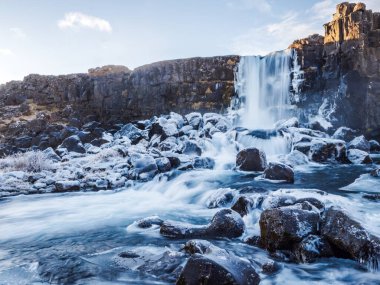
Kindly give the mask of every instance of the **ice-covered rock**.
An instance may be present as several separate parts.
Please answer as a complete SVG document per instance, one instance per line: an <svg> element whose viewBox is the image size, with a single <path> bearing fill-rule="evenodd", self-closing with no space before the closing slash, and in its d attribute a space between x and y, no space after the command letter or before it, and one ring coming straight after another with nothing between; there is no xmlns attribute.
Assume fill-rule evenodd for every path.
<svg viewBox="0 0 380 285"><path fill-rule="evenodd" d="M236 165L239 170L246 171L262 171L266 168L267 164L266 156L265 153L256 148L248 148L243 150L242 150L237 154L236 159Z"/></svg>
<svg viewBox="0 0 380 285"><path fill-rule="evenodd" d="M347 156L349 161L355 164L368 164L372 163L372 160L368 153L364 151L357 149L349 149L347 152Z"/></svg>

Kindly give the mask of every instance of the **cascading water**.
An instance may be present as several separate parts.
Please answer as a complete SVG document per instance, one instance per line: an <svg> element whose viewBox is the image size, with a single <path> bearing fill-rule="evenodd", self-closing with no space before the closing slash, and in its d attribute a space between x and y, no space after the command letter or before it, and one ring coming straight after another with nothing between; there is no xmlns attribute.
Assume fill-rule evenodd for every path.
<svg viewBox="0 0 380 285"><path fill-rule="evenodd" d="M240 108L239 113L240 117L239 121L239 125L252 130L258 129L263 130L268 134L266 138L258 137L252 133L241 136L239 141L246 147L253 146L263 150L270 155L274 155L287 153L290 149L286 138L279 136L273 135L273 129L277 121L285 119L290 116L290 101L289 97L290 93L290 88L293 83L291 77L293 60L296 53L290 49L272 53L264 57L256 56L245 56L241 58L235 76L235 88L239 98Z"/></svg>
<svg viewBox="0 0 380 285"><path fill-rule="evenodd" d="M252 129L262 129L273 128L275 122L279 120L287 118L288 114L287 110L289 107L289 93L291 82L291 76L292 50L286 50L278 52L272 53L264 57L256 56L244 56L240 60L235 78L235 85L236 91L241 101L242 112L240 124L244 127Z"/></svg>

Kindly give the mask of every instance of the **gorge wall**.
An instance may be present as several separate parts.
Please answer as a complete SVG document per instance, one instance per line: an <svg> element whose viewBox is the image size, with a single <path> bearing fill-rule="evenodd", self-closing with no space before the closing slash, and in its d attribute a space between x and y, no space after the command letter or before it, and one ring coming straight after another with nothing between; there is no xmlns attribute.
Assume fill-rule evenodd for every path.
<svg viewBox="0 0 380 285"><path fill-rule="evenodd" d="M299 107L301 117L305 118L317 113L331 121L333 125L338 126L344 125L355 129L359 129L370 137L380 138L380 14L367 10L364 3L350 3L346 2L338 5L332 21L324 25L325 29L325 36L313 35L305 39L295 41L290 47L297 51L299 63L304 74L304 78L299 87L299 92L292 91L292 103Z"/></svg>

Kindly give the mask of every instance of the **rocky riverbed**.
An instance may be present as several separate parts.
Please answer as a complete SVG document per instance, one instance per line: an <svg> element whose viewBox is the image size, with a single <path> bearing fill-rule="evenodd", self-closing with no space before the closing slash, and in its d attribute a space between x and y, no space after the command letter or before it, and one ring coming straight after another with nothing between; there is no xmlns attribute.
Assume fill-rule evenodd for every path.
<svg viewBox="0 0 380 285"><path fill-rule="evenodd" d="M20 284L52 282L67 284L126 282L131 284L156 283L198 284L202 282L237 284L277 284L288 278L295 281L330 282L338 284L376 283L380 243L379 215L377 210L380 185L378 162L379 143L368 140L353 130L343 127L329 133L312 129L306 124L300 124L296 118L280 121L272 130L255 130L237 127L235 115L225 116L214 113L171 114L119 126L113 133L104 131L89 143L85 138L98 131L98 123L93 122L80 129L71 128L72 132L58 147L9 156L1 159L1 221L4 232L0 241L2 270L0 277L7 284L12 284L15 275Z"/></svg>

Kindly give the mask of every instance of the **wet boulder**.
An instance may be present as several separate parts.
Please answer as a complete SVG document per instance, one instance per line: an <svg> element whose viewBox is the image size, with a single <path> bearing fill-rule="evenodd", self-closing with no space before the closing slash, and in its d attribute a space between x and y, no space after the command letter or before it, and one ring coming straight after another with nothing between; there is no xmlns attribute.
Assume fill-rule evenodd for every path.
<svg viewBox="0 0 380 285"><path fill-rule="evenodd" d="M311 142L311 146L309 152L309 158L313 161L323 163L331 161L337 161L342 163L346 163L350 162L347 159L345 142L340 140L318 139L316 139Z"/></svg>
<svg viewBox="0 0 380 285"><path fill-rule="evenodd" d="M348 149L357 149L367 152L371 151L370 150L370 145L369 141L367 141L365 137L362 135L363 136L356 137L348 143Z"/></svg>
<svg viewBox="0 0 380 285"><path fill-rule="evenodd" d="M259 284L260 278L253 267L250 263L236 256L205 241L189 241L184 248L192 249L190 251L191 255L183 269L177 281L176 285L188 285L211 284L246 284L252 285Z"/></svg>
<svg viewBox="0 0 380 285"><path fill-rule="evenodd" d="M309 235L300 242L294 249L294 253L296 257L299 262L307 263L314 262L317 258L328 257L332 257L334 254L332 249L330 245L327 240L318 236L314 235Z"/></svg>
<svg viewBox="0 0 380 285"><path fill-rule="evenodd" d="M262 171L266 168L267 164L266 157L265 153L256 148L248 148L243 150L242 150L237 154L236 159L236 165L239 170L246 171Z"/></svg>
<svg viewBox="0 0 380 285"><path fill-rule="evenodd" d="M86 151L80 139L77 135L75 135L65 138L62 143L58 148L65 148L70 152L85 153Z"/></svg>
<svg viewBox="0 0 380 285"><path fill-rule="evenodd" d="M316 234L318 231L318 226L320 217L318 213L309 208L305 203L290 206L264 210L262 214L261 213L259 224L260 224L261 240L262 246L270 251L274 251L280 249L292 249L292 246L302 241L303 238L311 234Z"/></svg>
<svg viewBox="0 0 380 285"><path fill-rule="evenodd" d="M349 149L347 152L347 156L350 162L354 163L355 164L370 164L373 162L371 158L367 152L357 149Z"/></svg>
<svg viewBox="0 0 380 285"><path fill-rule="evenodd" d="M370 145L370 151L373 152L380 152L380 143L378 141L374 140L371 140L369 141Z"/></svg>
<svg viewBox="0 0 380 285"><path fill-rule="evenodd" d="M373 266L376 266L380 255L380 239L372 235L367 231L357 222L352 219L345 213L338 209L331 207L325 213L321 223L321 235L333 246L335 254L340 257L347 257L362 262L366 262Z"/></svg>
<svg viewBox="0 0 380 285"><path fill-rule="evenodd" d="M231 208L233 210L240 214L242 217L248 214L251 209L252 209L254 205L254 201L248 197L246 196L240 196L238 199Z"/></svg>
<svg viewBox="0 0 380 285"><path fill-rule="evenodd" d="M308 197L304 198L296 199L295 204L300 203L307 202L316 208L321 211L323 211L325 207L324 203L323 203L319 200L313 197Z"/></svg>
<svg viewBox="0 0 380 285"><path fill-rule="evenodd" d="M205 225L195 225L171 222L164 222L160 229L160 233L164 236L170 238L195 238L199 237L204 238L213 238L220 237L233 238L241 236L243 234L245 227L244 223L239 214L232 210L228 209L222 209L216 213L209 224Z"/></svg>
<svg viewBox="0 0 380 285"><path fill-rule="evenodd" d="M346 127L339 127L335 132L332 137L334 139L343 140L347 142L350 141L355 138L355 137L357 133L356 131L350 128Z"/></svg>
<svg viewBox="0 0 380 285"><path fill-rule="evenodd" d="M271 162L264 171L262 177L266 179L273 180L277 180L284 181L288 183L294 183L294 172L292 168L285 164L279 163L275 163Z"/></svg>

